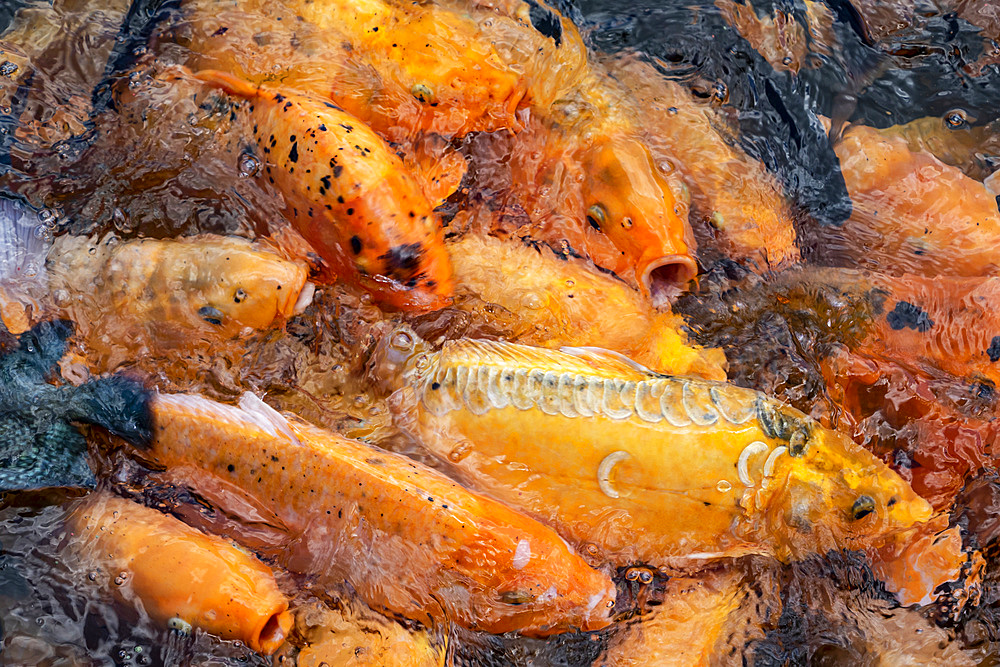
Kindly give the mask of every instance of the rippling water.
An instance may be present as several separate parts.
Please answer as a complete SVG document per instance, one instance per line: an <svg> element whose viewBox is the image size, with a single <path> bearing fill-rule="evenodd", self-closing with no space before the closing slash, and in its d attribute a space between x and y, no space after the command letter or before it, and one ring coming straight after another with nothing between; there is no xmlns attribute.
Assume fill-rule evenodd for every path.
<svg viewBox="0 0 1000 667"><path fill-rule="evenodd" d="M663 77L679 82L721 111L740 130L733 140L777 176L792 202L806 269L790 278L762 278L713 252L702 228L702 277L676 304L697 343L726 350L731 381L775 396L852 436L896 468L963 530L964 545L981 550L987 564L970 605L957 585L923 608L900 608L859 553L844 553L782 567L756 558L737 566L748 579L715 659L718 664L947 664L1000 663L1000 582L996 582L1000 485L991 449L997 404L995 382L908 367L863 370L851 353L867 331L881 285L857 287L854 275L809 272L816 267L855 268L863 251L840 233L853 209L821 116L831 118L835 132L848 122L882 128L931 116L962 132L991 127L1000 108L1000 73L995 65L977 70L988 49L979 29L946 4L921 6L901 29L885 30L870 6L829 0L827 25L811 19L806 2L757 2L755 11L816 29L800 51L771 63L725 20L720 2L563 1L559 8L576 21L593 51L608 54L640 53ZM67 232L166 237L204 232L253 236L282 214L273 197L251 179L257 169L242 136L222 146L211 138L234 121L230 107L156 86L153 65L183 61L185 44L175 0L54 3L80 10L52 16L49 3L17 1L0 6L0 29L18 12L36 12L29 38L0 54L0 188L45 227L38 237ZM285 335L258 334L241 348L201 346L195 363L129 348L121 331L92 326L79 351L104 371L122 368L143 373L164 390L195 390L228 401L247 388L269 395L277 406L342 432L430 462L414 443L392 425L384 398L358 378L370 334L385 315L354 291L337 287L324 291L310 309L290 321ZM262 665L270 662L245 647L197 632L190 637L164 630L133 608L117 602L61 555L66 499L58 494L14 494L0 508L0 619L4 665ZM617 642L642 646L642 635L622 635L623 629L540 640L435 628L450 637L448 659L459 665L600 665ZM233 519L207 509L199 499L162 484L115 449L94 448L102 485L228 535ZM450 309L413 320L422 336L499 336L503 320ZM620 571L617 580L625 616L670 604L677 582L658 575L651 585ZM482 157L504 149L504 142L479 135L463 142L462 151ZM998 163L987 153L972 167L988 174ZM304 587L297 604L328 600ZM293 647L275 657L276 664L294 664ZM32 281L17 276L17 286L31 293ZM479 183L495 184L490 174L478 173ZM3 263L9 275L21 257ZM285 574L290 588L303 582ZM454 198L443 209L454 216Z"/></svg>

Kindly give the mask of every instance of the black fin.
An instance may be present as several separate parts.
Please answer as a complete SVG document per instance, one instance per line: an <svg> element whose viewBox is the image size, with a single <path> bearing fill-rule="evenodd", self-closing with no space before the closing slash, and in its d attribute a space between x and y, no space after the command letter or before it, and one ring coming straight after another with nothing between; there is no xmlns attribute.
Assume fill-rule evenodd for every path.
<svg viewBox="0 0 1000 667"><path fill-rule="evenodd" d="M71 390L68 412L69 418L99 426L120 437L137 447L147 448L152 436L152 415L150 403L152 394L139 380L119 374L92 380Z"/></svg>

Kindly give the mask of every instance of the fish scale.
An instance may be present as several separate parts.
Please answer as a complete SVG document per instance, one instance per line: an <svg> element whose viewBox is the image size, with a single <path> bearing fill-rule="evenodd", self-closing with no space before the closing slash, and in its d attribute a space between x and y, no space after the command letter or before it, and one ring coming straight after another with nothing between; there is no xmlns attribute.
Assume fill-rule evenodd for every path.
<svg viewBox="0 0 1000 667"><path fill-rule="evenodd" d="M280 414L248 394L237 408L196 396L163 394L153 400L156 433L146 457L182 477L181 482L205 494L222 482L235 485L255 504L275 516L290 540L278 557L288 569L318 576L326 583L345 580L370 604L426 623L444 618L472 629L498 633L516 631L540 636L574 629L595 630L607 625L616 590L608 576L588 566L551 529L482 495L470 492L436 471L404 457L325 431L290 415Z"/></svg>
<svg viewBox="0 0 1000 667"><path fill-rule="evenodd" d="M708 559L762 552L787 560L830 549L857 548L931 517L931 508L894 471L843 435L824 428L806 415L760 393L726 383L658 375L617 354L593 349L550 350L494 341L447 341L437 353L405 327L386 335L373 354L373 371L395 387L412 389L413 400L392 401L398 424L419 438L432 453L456 468L477 488L552 525L578 545L591 545L618 567L640 562L666 567Z"/></svg>

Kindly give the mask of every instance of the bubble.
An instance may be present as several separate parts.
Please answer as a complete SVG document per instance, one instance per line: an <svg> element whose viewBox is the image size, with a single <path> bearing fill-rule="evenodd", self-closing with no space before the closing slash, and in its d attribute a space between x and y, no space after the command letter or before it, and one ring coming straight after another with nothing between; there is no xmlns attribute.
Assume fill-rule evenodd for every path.
<svg viewBox="0 0 1000 667"><path fill-rule="evenodd" d="M244 151L239 157L238 167L240 176L246 178L255 176L259 171L261 164L257 157Z"/></svg>
<svg viewBox="0 0 1000 667"><path fill-rule="evenodd" d="M91 581L96 581L98 577L99 573L96 571L92 571L88 573L88 579Z"/></svg>
<svg viewBox="0 0 1000 667"><path fill-rule="evenodd" d="M720 480L717 484L717 489L719 492L726 493L732 489L732 485L729 481L725 480Z"/></svg>
<svg viewBox="0 0 1000 667"><path fill-rule="evenodd" d="M668 115L669 115L673 116L678 114L678 109L675 107L669 107L667 110Z"/></svg>

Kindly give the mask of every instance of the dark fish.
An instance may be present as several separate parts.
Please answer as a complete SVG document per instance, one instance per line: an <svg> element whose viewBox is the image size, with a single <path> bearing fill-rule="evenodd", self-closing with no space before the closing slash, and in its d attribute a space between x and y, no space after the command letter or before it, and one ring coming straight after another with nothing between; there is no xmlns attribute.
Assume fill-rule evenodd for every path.
<svg viewBox="0 0 1000 667"><path fill-rule="evenodd" d="M93 488L96 480L86 461L86 440L71 422L76 421L100 426L138 446L145 446L152 434L148 391L135 380L119 375L96 379L77 387L51 385L48 380L57 378L56 364L66 350L67 341L73 332L73 324L64 320L42 322L20 336L16 347L0 357L0 491L29 490L51 487L76 487Z"/></svg>

